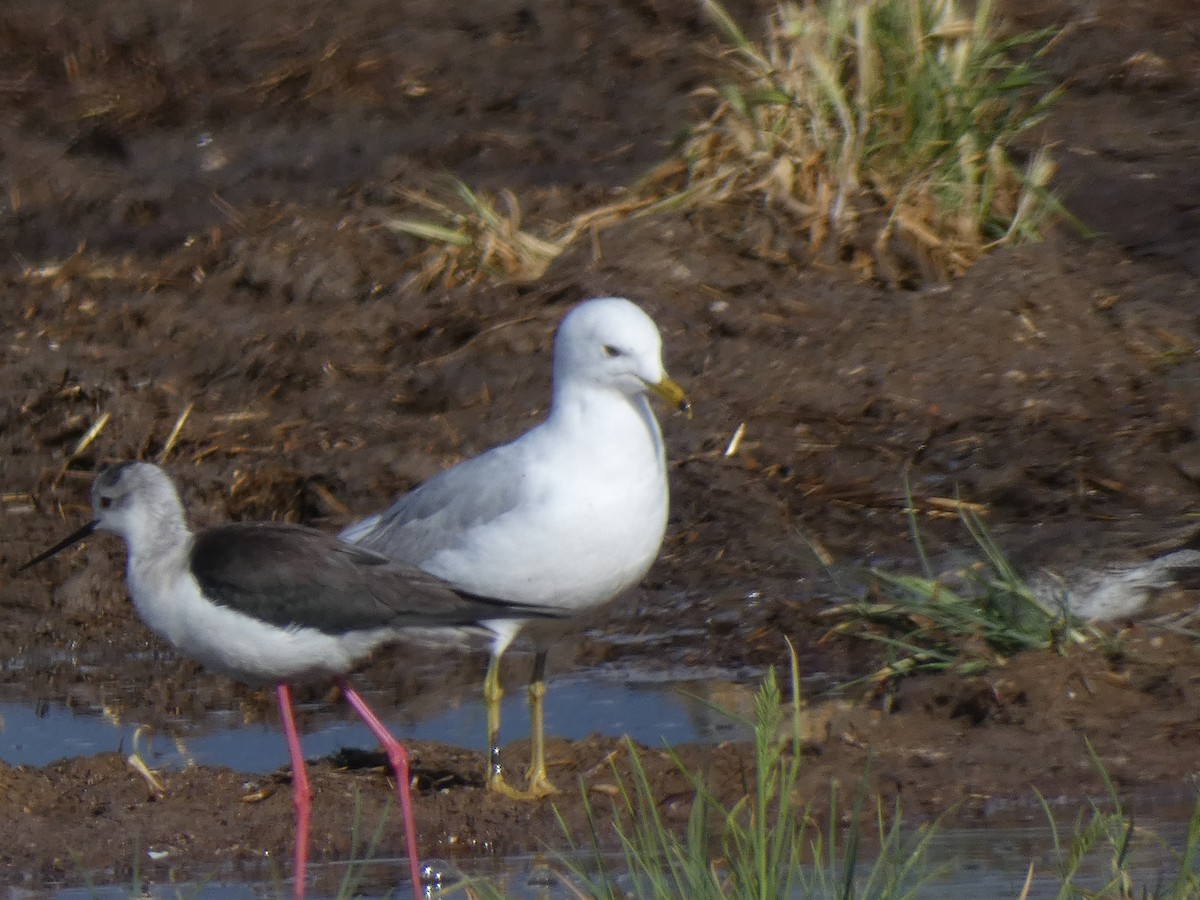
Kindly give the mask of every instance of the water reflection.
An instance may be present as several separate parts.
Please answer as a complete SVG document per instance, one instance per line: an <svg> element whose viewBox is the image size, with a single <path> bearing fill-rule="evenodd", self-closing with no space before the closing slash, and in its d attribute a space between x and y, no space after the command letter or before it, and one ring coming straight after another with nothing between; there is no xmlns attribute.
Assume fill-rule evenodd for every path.
<svg viewBox="0 0 1200 900"><path fill-rule="evenodd" d="M754 688L716 679L686 682L656 678L634 680L629 674L602 676L592 674L555 678L546 697L547 733L574 740L598 733L607 736L627 735L649 746L746 738L749 733L742 725L717 711L717 706L740 706L743 695L749 696ZM51 701L34 704L18 700L10 688L0 703L0 763L40 766L65 758L131 750L137 724L100 707L71 708ZM274 720L245 724L232 710L210 712L202 721L178 721L176 729L167 724L139 745L149 765L169 768L195 764L223 766L247 773L263 773L287 764L285 745ZM481 700L472 697L416 723L402 716L384 717L392 731L403 739L437 741L456 746L482 749L485 714ZM310 713L310 726L301 737L305 752L311 759L329 755L344 747L374 747L374 737L356 718L339 718L339 708L323 702L298 708L300 714ZM504 741L524 737L528 731L528 714L523 691L510 691L503 701ZM369 700L385 710L387 705L368 695Z"/></svg>
<svg viewBox="0 0 1200 900"><path fill-rule="evenodd" d="M921 900L957 900L975 898L1046 900L1063 896L1052 832L1046 827L947 829L938 831L928 845L919 880L909 885ZM575 900L583 896L569 872L571 865L595 873L594 856L529 855L462 861L456 864L435 860L426 861L436 878L434 885L444 890L466 878L485 880L502 889L507 900ZM1125 867L1137 895L1169 883L1178 870L1177 853L1186 840L1186 825L1146 823L1142 829L1154 837L1134 842ZM366 863L332 863L314 866L313 897L332 896L349 877L356 885L355 896L370 898L394 895L395 885L404 879L405 865L401 859L382 858ZM263 872L260 881L198 876L194 883L153 884L152 863L147 867L143 897L170 900L182 896L211 900L233 900L278 896L282 884ZM129 900L129 885L35 892L9 888L7 896L13 900L52 898L56 900ZM1110 858L1101 852L1088 855L1072 883L1078 889L1096 891L1111 877ZM620 887L629 888L629 876L623 872L621 856L607 854L604 866ZM822 900L835 894L803 893L803 900ZM860 878L865 878L873 863L868 859L861 864ZM437 896L464 897L463 891L448 891ZM799 894L778 900L802 900ZM1065 833L1069 841L1071 826L1065 823ZM1032 863L1032 878L1025 888Z"/></svg>

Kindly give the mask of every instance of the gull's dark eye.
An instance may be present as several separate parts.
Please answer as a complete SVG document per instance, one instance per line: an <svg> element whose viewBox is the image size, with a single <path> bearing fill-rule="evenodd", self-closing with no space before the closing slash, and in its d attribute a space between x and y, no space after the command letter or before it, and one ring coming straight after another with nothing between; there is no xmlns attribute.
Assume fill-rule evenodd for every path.
<svg viewBox="0 0 1200 900"><path fill-rule="evenodd" d="M617 348L611 345L604 345L602 349L606 357L613 358L621 355L621 351Z"/></svg>
<svg viewBox="0 0 1200 900"><path fill-rule="evenodd" d="M112 498L107 496L100 496L98 499L98 504L101 509L107 509L111 507L113 502Z"/></svg>

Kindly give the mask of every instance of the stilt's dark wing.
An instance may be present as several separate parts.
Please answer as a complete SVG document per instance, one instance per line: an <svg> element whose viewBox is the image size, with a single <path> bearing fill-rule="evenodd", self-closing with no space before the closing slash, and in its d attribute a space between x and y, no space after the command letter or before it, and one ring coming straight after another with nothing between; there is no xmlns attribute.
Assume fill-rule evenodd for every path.
<svg viewBox="0 0 1200 900"><path fill-rule="evenodd" d="M541 607L530 607L458 592L450 584L417 568L397 563L375 552L350 545L315 529L283 523L228 524L196 534L191 555L191 570L202 591L212 601L277 626L308 627L330 634L386 627L470 625L487 619L553 617L561 613Z"/></svg>

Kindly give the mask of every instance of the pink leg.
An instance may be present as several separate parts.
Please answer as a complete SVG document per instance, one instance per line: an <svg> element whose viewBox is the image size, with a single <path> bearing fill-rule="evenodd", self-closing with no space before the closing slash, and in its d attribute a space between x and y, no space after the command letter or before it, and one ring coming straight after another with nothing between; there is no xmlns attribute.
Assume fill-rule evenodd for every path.
<svg viewBox="0 0 1200 900"><path fill-rule="evenodd" d="M276 687L279 709L291 760L293 800L296 818L294 856L294 899L300 900L304 897L306 885L306 870L311 802L311 793L306 771L306 767L292 710L290 687L285 683L281 683Z"/></svg>
<svg viewBox="0 0 1200 900"><path fill-rule="evenodd" d="M410 787L410 778L407 753L375 715L366 703L345 678L339 677L336 682L346 700L374 733L384 748L397 779L397 790L403 816L414 899L421 900L423 894Z"/></svg>

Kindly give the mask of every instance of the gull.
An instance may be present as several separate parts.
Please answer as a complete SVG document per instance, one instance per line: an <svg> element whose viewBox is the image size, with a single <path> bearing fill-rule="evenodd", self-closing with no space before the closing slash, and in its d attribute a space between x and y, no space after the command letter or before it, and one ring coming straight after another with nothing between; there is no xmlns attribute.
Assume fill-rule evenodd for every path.
<svg viewBox="0 0 1200 900"><path fill-rule="evenodd" d="M668 515L668 480L663 438L647 397L650 393L687 412L691 410L683 390L664 371L658 327L642 309L627 299L610 297L583 301L565 316L554 340L552 401L546 419L522 436L451 467L395 500L389 509L349 526L338 537L441 578L459 590L544 610L553 616L580 615L597 608L639 582L659 554ZM499 662L525 622L517 617L498 616L484 623L493 641L483 690L488 714L488 787L514 798L535 799L556 792L545 764L543 708L546 644L560 629L531 629L537 650L528 689L531 716L531 759L526 790L510 787L499 763L500 698Z"/></svg>
<svg viewBox="0 0 1200 900"><path fill-rule="evenodd" d="M292 707L291 683L330 680L383 745L395 774L403 815L414 898L422 895L406 752L345 677L354 666L410 626L471 625L500 616L553 616L554 611L468 594L423 571L307 527L275 522L226 524L194 533L188 528L179 495L169 476L158 465L127 461L99 472L92 485L93 520L16 571L22 572L99 530L118 534L127 544L126 582L135 609L146 624L183 654L215 672L255 686L274 684L292 767L296 833L294 856L294 896L301 899L305 893L311 794Z"/></svg>

